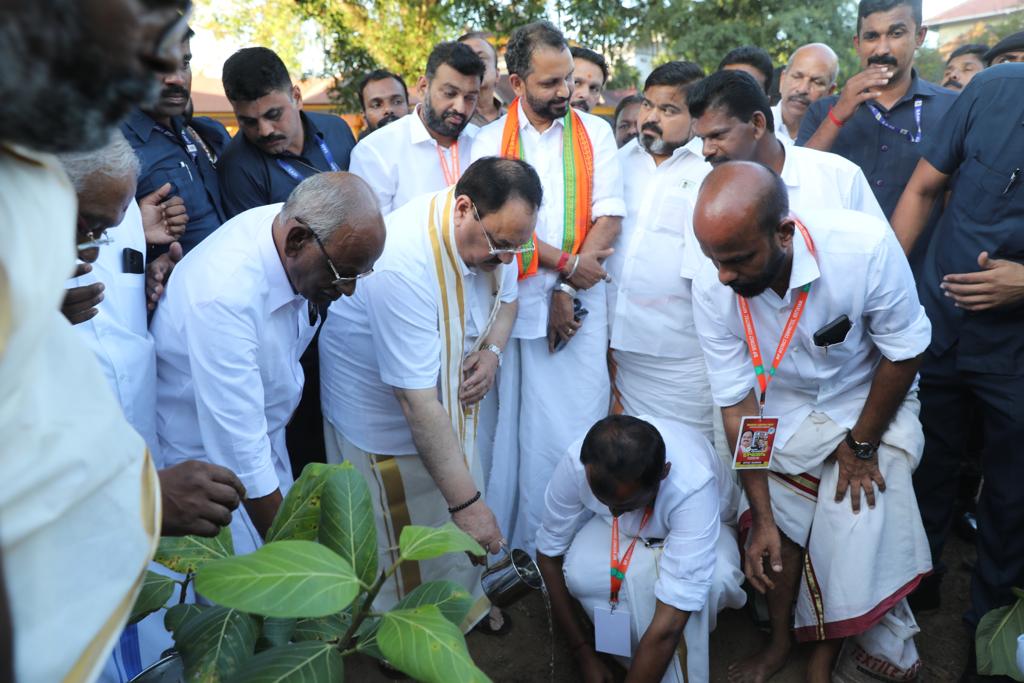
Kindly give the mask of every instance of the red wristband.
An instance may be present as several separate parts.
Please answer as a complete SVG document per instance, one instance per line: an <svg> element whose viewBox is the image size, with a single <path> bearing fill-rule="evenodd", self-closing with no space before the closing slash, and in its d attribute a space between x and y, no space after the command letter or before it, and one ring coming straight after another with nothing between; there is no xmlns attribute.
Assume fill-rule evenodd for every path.
<svg viewBox="0 0 1024 683"><path fill-rule="evenodd" d="M561 272L569 261L571 255L567 252L562 252L556 266L556 271Z"/></svg>
<svg viewBox="0 0 1024 683"><path fill-rule="evenodd" d="M844 122L837 118L834 113L833 108L834 107L830 107L828 111L828 118L835 126L839 128L843 127Z"/></svg>

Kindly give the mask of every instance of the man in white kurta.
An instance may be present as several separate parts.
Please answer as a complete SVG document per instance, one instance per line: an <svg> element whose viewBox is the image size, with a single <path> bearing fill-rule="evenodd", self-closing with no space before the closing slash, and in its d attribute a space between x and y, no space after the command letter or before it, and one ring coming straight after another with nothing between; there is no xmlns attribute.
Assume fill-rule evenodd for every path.
<svg viewBox="0 0 1024 683"><path fill-rule="evenodd" d="M614 412L672 417L713 438L712 406L703 357L693 325L690 281L680 277L686 239L693 239L689 226L699 184L712 167L704 161L699 140L690 140L690 116L686 106L686 90L704 75L699 66L688 62L670 62L655 69L645 82L644 99L638 119L640 135L618 151L624 179L626 214L616 250L606 263L613 280L608 286L609 318Z"/></svg>
<svg viewBox="0 0 1024 683"><path fill-rule="evenodd" d="M736 678L767 676L784 663L790 640L790 613L796 600L795 633L799 640L819 641L810 662L809 680L825 680L842 639L868 631L931 570L930 556L912 488L911 475L922 454L923 436L917 415L916 374L920 355L929 344L931 327L919 302L910 268L887 222L864 214L840 209L788 214L782 181L761 165L736 161L719 167L704 181L694 218L695 230L709 259L694 281L695 323L706 355L715 403L721 406L729 443L735 445L741 417L759 415L758 396L766 396L762 414L779 418L770 468L740 472L746 498L741 506L740 529L749 533L744 569L753 586L767 594L774 636L770 648L737 666ZM746 301L769 383L759 385L741 315L740 295ZM791 340L778 363L776 349L799 301L804 303Z"/></svg>
<svg viewBox="0 0 1024 683"><path fill-rule="evenodd" d="M478 56L466 45L446 42L436 46L428 59L426 75L421 78L418 87L423 100L413 112L363 137L353 149L349 171L364 179L377 192L382 214L386 215L399 208L415 197L454 185L472 159L472 138L478 128L471 123L485 66Z"/></svg>
<svg viewBox="0 0 1024 683"><path fill-rule="evenodd" d="M715 628L718 611L742 607L745 602L735 520L739 492L733 477L702 433L682 423L659 417L639 416L659 433L665 445L665 460L670 469L658 485L652 513L644 529L638 529L644 514L643 507L619 514L621 553L637 535L644 545L637 544L619 596L620 608L630 613L631 648L635 656L660 602L688 614L680 649L685 657L673 656L661 680L665 683L709 680L708 634ZM585 438L578 439L561 459L546 490L544 515L537 537L537 553L548 558L564 557L563 568L565 584L593 621L595 608L608 607L610 583L606 567L609 560L612 511L595 496L580 457ZM588 641L574 649L578 659L594 655ZM612 423L623 418L608 418Z"/></svg>
<svg viewBox="0 0 1024 683"><path fill-rule="evenodd" d="M510 153L534 166L544 187L544 202L538 218L536 235L539 269L521 276L519 284L519 312L499 381L499 416L488 496L502 527L509 533L512 545L531 552L543 507L543 493L555 465L572 440L607 413L610 391L607 363L607 309L605 271L601 264L619 232L625 209L622 197L622 181L612 129L602 118L569 109L574 61L560 32L546 22L536 22L515 30L505 54L517 98L507 114L482 129L474 139L473 158ZM574 201L566 196L566 168L577 177L570 190L578 194L581 183L590 183L589 224L585 240L571 253L566 237ZM575 136L585 134L592 158L592 177L584 177L585 165L575 164L566 144L566 122L571 120ZM573 298L589 313L578 325L573 322ZM539 85L548 81L562 84L552 92ZM561 350L551 351L556 341L565 344ZM502 149L511 138L513 150Z"/></svg>
<svg viewBox="0 0 1024 683"><path fill-rule="evenodd" d="M320 324L317 308L354 289L356 276L369 270L383 245L383 226L372 192L365 183L349 173L315 175L299 184L286 203L251 209L233 218L192 251L176 266L151 325L157 352L158 434L163 460L168 466L196 458L232 469L245 487L248 499L231 521L235 552L239 554L257 549L293 479L285 441L285 428L301 396L304 378L299 359Z"/></svg>
<svg viewBox="0 0 1024 683"><path fill-rule="evenodd" d="M323 408L329 462L350 461L366 476L375 505L379 544L393 563L402 529L409 524L439 526L450 519L494 552L502 533L482 495L483 479L476 447L476 406L491 387L516 314L516 270L511 252L529 239L541 198L540 184L533 170L521 162L491 158L472 164L457 186L419 197L387 217L388 245L373 274L354 296L333 305L320 344ZM477 598L463 626L468 629L485 614L488 604L479 586L481 567L473 566L464 554L450 554L431 560L405 563L384 586L377 600L378 609L388 609L423 582L445 578L459 583Z"/></svg>
<svg viewBox="0 0 1024 683"><path fill-rule="evenodd" d="M803 118L810 104L835 92L839 69L838 57L830 47L822 43L812 43L797 48L791 55L780 76L779 85L781 99L771 110L773 115L775 135L778 140L788 147L794 145Z"/></svg>

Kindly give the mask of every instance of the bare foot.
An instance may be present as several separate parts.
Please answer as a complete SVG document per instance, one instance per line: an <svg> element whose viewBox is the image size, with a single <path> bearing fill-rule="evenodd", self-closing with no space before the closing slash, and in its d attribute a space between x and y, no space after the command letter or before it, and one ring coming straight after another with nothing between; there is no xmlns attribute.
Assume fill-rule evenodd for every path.
<svg viewBox="0 0 1024 683"><path fill-rule="evenodd" d="M501 628L504 624L503 614L499 608L492 606L488 616L490 629L495 631Z"/></svg>
<svg viewBox="0 0 1024 683"><path fill-rule="evenodd" d="M779 641L773 638L770 644L764 649L745 659L730 665L728 669L728 682L733 683L764 683L785 666L791 645L789 640Z"/></svg>

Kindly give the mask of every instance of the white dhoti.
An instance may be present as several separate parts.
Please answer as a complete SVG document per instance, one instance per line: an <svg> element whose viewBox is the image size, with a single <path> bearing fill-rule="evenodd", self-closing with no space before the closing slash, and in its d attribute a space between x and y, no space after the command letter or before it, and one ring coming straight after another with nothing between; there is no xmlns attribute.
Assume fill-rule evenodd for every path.
<svg viewBox="0 0 1024 683"><path fill-rule="evenodd" d="M363 475L369 487L376 525L380 569L385 569L398 559L400 531L410 524L431 527L439 527L450 520L447 504L420 458L416 455L392 456L367 453L350 442L329 422L325 421L325 443L328 462L332 464L348 461ZM487 614L491 604L484 595L480 583L484 567L473 565L465 553L450 553L434 559L422 561L404 561L397 572L384 584L374 603L374 608L379 611L388 610L415 588L429 581L446 580L455 582L471 593L475 603L461 626L465 633ZM482 487L482 477L478 459L474 459L471 471L478 485Z"/></svg>
<svg viewBox="0 0 1024 683"><path fill-rule="evenodd" d="M846 430L821 412L810 414L785 445L774 454L768 480L773 514L780 531L805 550L794 624L797 640L808 641L842 638L862 633L877 623L931 571L931 559L912 484L912 472L919 462L923 447L923 434L918 418L919 404L915 396L906 398L883 437L878 453L879 468L887 486L884 493L876 493L876 507L869 510L863 498L859 515L852 512L849 494L840 502L833 500L839 474L835 459L826 459L845 436ZM752 523L745 495L740 505L740 530L744 533Z"/></svg>
<svg viewBox="0 0 1024 683"><path fill-rule="evenodd" d="M647 415L675 420L691 426L711 441L713 437L713 405L704 357L683 359L662 357L611 349L611 371L613 383L613 412L629 415Z"/></svg>
<svg viewBox="0 0 1024 683"><path fill-rule="evenodd" d="M702 610L690 613L678 654L674 657L662 679L662 683L705 683L709 680L709 635L716 625L718 612L726 608L739 608L745 604L746 596L741 587L743 580L736 530L730 526L722 524L716 548L717 559L708 600ZM602 517L593 517L576 535L565 557L563 568L568 589L581 604L592 621L595 607L607 607L610 587L607 568L610 555L611 527ZM639 642L653 618L656 607L654 588L658 575L661 549L648 547L640 542L636 547L620 593L619 608L629 611L631 619L632 652L636 652ZM632 539L624 534L620 534L620 548L626 548ZM622 659L623 665L629 667L629 660ZM683 676L684 665L688 676Z"/></svg>
<svg viewBox="0 0 1024 683"><path fill-rule="evenodd" d="M578 294L590 313L572 340L561 351L549 352L546 338L510 340L504 355L499 384L499 413L492 468L486 492L487 500L512 547L522 548L532 555L535 549L535 538L544 508L544 494L556 464L571 444L608 413L610 390L607 362L607 316L604 281Z"/></svg>

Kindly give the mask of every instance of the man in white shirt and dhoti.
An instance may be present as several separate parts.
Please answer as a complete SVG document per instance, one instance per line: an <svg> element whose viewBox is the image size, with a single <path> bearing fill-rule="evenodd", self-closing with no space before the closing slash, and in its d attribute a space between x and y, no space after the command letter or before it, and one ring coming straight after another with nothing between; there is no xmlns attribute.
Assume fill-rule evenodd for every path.
<svg viewBox="0 0 1024 683"><path fill-rule="evenodd" d="M176 267L151 324L157 352L158 436L164 462L169 466L194 458L232 469L244 485L248 496L231 524L236 554L249 552L260 546L293 479L285 441L285 428L301 396L304 379L299 359L320 325L320 309L341 296L354 293L357 281L370 272L384 245L384 226L372 190L357 176L343 172L314 175L296 186L286 203L253 208L233 218L186 255Z"/></svg>
<svg viewBox="0 0 1024 683"><path fill-rule="evenodd" d="M734 478L703 435L691 427L669 419L618 415L602 419L571 447L558 464L546 492L544 515L537 537L538 563L550 593L553 613L579 663L584 680L611 680L611 675L572 614L570 596L578 600L597 629L595 645L602 648L606 614L614 602L614 611L628 615L628 634L620 640L631 680L673 683L709 681L708 637L722 608L740 608L746 601L734 520L739 494ZM606 562L613 562L612 578L604 568Z"/></svg>
<svg viewBox="0 0 1024 683"><path fill-rule="evenodd" d="M367 181L377 194L382 214L387 215L413 198L429 192L435 192L455 184L472 159L471 152L472 136L478 128L470 123L475 111L486 67L480 57L466 44L455 42L442 42L435 47L428 58L425 73L417 84L421 102L412 113L363 137L353 149L349 170Z"/></svg>
<svg viewBox="0 0 1024 683"><path fill-rule="evenodd" d="M519 312L500 377L498 426L488 491L489 501L515 546L531 552L543 507L543 493L556 463L571 442L608 412L610 386L607 365L607 330L606 272L601 262L610 255L625 212L616 143L607 121L570 108L574 63L564 36L548 22L540 21L518 28L510 38L505 57L516 97L506 115L482 129L474 139L474 158L497 154L526 161L536 169L544 188L544 199L533 240L534 249L519 256Z"/></svg>
<svg viewBox="0 0 1024 683"><path fill-rule="evenodd" d="M746 534L745 572L753 587L767 595L773 636L767 649L731 667L730 681L764 681L784 665L791 646L791 624L798 640L818 642L809 661L807 681L827 681L842 639L867 632L897 607L932 566L910 479L924 447L915 382L921 354L930 342L931 327L919 302L910 268L887 222L864 214L840 209L790 214L784 181L763 165L734 161L715 168L702 185L694 217L696 235L708 260L694 281L694 315L716 404L720 405L730 445L753 423L775 440L766 458L739 472L745 495L741 505L740 530Z"/></svg>
<svg viewBox="0 0 1024 683"><path fill-rule="evenodd" d="M374 504L379 544L394 562L402 529L409 524L439 526L450 519L490 552L497 552L503 535L485 498L477 444L477 407L492 385L517 313L515 255L530 241L543 195L536 172L523 162L490 157L473 163L454 187L419 197L387 217L387 245L374 273L353 297L333 305L321 339L321 373L328 461L348 460L367 478ZM425 581L448 579L461 585L477 599L463 625L466 630L486 615L488 603L480 587L481 568L463 554L450 554L432 560L404 563L378 594L376 609L386 610ZM505 626L497 609L482 629L496 631Z"/></svg>
<svg viewBox="0 0 1024 683"><path fill-rule="evenodd" d="M703 159L699 140L691 140L691 121L686 101L688 89L703 77L703 70L694 63L676 61L659 66L646 79L638 122L640 135L619 150L618 155L623 170L626 210L621 236L606 264L613 281L608 286L613 412L634 415L646 414L679 420L713 439L712 405L704 360L692 321L691 281L680 277L686 239L693 239L689 224L700 183L712 167Z"/></svg>

